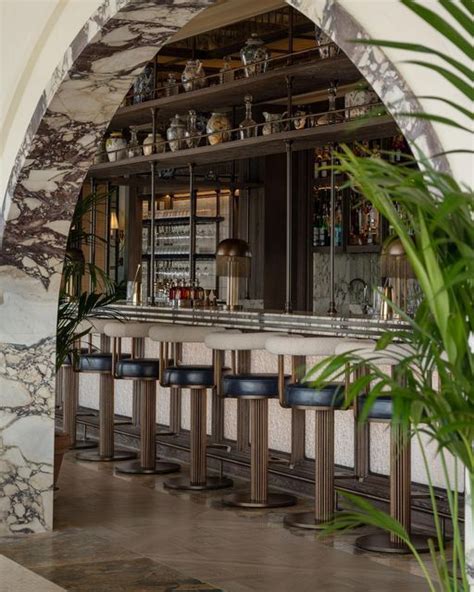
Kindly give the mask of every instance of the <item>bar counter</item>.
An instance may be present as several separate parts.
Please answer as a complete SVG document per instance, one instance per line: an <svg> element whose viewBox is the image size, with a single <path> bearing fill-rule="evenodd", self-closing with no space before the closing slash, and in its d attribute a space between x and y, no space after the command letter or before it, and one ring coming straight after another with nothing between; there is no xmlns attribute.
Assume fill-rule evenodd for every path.
<svg viewBox="0 0 474 592"><path fill-rule="evenodd" d="M308 335L325 335L357 338L362 337L376 339L388 330L398 330L407 328L408 324L401 320L386 320L376 317L363 315L357 316L345 316L341 315L327 316L296 312L290 314L277 311L268 311L256 309L246 309L234 311L230 311L217 308L178 308L161 305L132 305L121 301L98 310L98 317L103 313L113 313L126 320L135 321L171 323L193 325L213 325L225 328L259 331L275 331Z"/></svg>

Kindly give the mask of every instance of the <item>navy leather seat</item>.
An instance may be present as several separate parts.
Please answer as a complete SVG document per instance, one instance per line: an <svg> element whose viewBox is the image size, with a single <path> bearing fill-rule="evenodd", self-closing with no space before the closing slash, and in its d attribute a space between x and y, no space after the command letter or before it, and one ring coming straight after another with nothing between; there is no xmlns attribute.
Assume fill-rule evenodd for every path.
<svg viewBox="0 0 474 592"><path fill-rule="evenodd" d="M151 358L135 358L133 359L122 359L117 362L116 369L116 374L117 378L142 379L158 380L159 376L159 366L160 368L159 360Z"/></svg>
<svg viewBox="0 0 474 592"><path fill-rule="evenodd" d="M78 361L78 371L83 372L112 372L112 354L110 353L94 352L80 355ZM130 354L123 354L122 357L129 358Z"/></svg>
<svg viewBox="0 0 474 592"><path fill-rule="evenodd" d="M181 366L171 366L165 369L163 376L163 382L165 386L188 387L195 387L212 388L214 385L214 367L211 365L185 365ZM223 370L225 373L226 369Z"/></svg>
<svg viewBox="0 0 474 592"><path fill-rule="evenodd" d="M371 408L368 415L368 419L375 419L388 420L392 419L393 413L393 401L391 397L386 396L382 396L374 400ZM368 398L362 395L361 400L361 405L364 406Z"/></svg>
<svg viewBox="0 0 474 592"><path fill-rule="evenodd" d="M329 384L322 388L315 388L310 384L305 382L286 385L285 396L286 403L290 406L334 407L339 408L343 405L344 399L344 386L341 384Z"/></svg>
<svg viewBox="0 0 474 592"><path fill-rule="evenodd" d="M223 378L223 391L225 396L230 397L257 397L274 398L278 397L278 374L248 374L228 375ZM286 376L284 380L288 381L290 377Z"/></svg>
<svg viewBox="0 0 474 592"><path fill-rule="evenodd" d="M81 348L80 351L76 349L76 353L75 356L73 352L69 352L66 357L63 363L64 366L71 366L73 363L75 357L79 358L79 355L87 354L90 350L87 348Z"/></svg>

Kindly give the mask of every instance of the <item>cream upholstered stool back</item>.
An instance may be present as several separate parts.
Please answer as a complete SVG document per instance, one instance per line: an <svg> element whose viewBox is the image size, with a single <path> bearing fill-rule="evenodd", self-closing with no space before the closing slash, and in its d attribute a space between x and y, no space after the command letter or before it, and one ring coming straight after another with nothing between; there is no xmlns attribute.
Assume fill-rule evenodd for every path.
<svg viewBox="0 0 474 592"><path fill-rule="evenodd" d="M342 407L344 400L344 384L333 383L317 388L304 381L306 357L334 355L335 349L341 342L343 338L325 337L274 336L266 340L266 350L278 356L279 388L279 398L282 406L303 410L311 410L315 411L315 503L314 512L295 513L285 517L285 524L305 528L322 528L332 519L335 508L334 469L334 410ZM291 356L294 370L292 382L285 380L284 371L284 358L287 355Z"/></svg>
<svg viewBox="0 0 474 592"><path fill-rule="evenodd" d="M100 374L99 399L99 451L82 452L77 454L77 459L92 462L107 462L132 459L136 457L135 453L125 450L116 450L114 444L114 385L112 355L110 348L110 338L105 333L105 327L111 319L99 318L91 318L79 325L79 334L90 327L89 335L95 333L100 334L100 346L99 351L93 350L91 338L89 336L89 352L79 354L76 370L80 373L96 373Z"/></svg>
<svg viewBox="0 0 474 592"><path fill-rule="evenodd" d="M428 536L411 533L411 439L408 426L403 426L396 420L392 396L388 395L380 395L371 402L368 398L370 392L361 396L359 401L360 409L365 405L370 405L367 417L367 424L371 422L385 422L390 423L390 513L393 518L400 522L410 537L411 542L418 552L429 552ZM389 367L393 379L403 381L403 376L399 373L405 363L409 363L414 354L414 350L408 344L398 343L392 343L382 350L376 350L375 343L362 345L354 352L354 357L367 364ZM356 545L361 549L378 552L406 554L411 552L402 539L393 533L381 533L359 537L356 541ZM339 353L346 353L351 350L339 348Z"/></svg>
<svg viewBox="0 0 474 592"><path fill-rule="evenodd" d="M268 464L269 460L268 441L268 399L278 398L278 375L274 373L250 373L250 358L246 371L223 375L220 391L224 397L236 398L238 402L248 401L250 414L250 492L231 496L223 500L225 504L234 506L250 508L261 508L285 506L293 505L296 501L295 497L286 494L272 493L268 492ZM244 352L250 352L264 349L269 333L258 332L229 335L215 333L206 337L206 345L215 352L231 351Z"/></svg>
<svg viewBox="0 0 474 592"><path fill-rule="evenodd" d="M203 343L207 335L222 330L215 327L178 325L168 326L156 324L149 331L150 338L160 343L161 383L165 387L184 389L190 389L191 393L190 457L190 477L168 479L165 483L165 487L180 490L192 490L199 491L229 487L233 484L231 480L223 476L207 476L207 390L215 387L215 370L214 363L205 365L168 364L166 358L166 348L161 345L167 343L173 348L176 344L197 343Z"/></svg>
<svg viewBox="0 0 474 592"><path fill-rule="evenodd" d="M175 463L157 461L156 456L156 387L160 374L159 359L136 356L139 350L137 340L144 340L148 335L149 330L152 324L144 322L130 322L114 321L107 324L104 328L104 333L112 339L112 361L114 378L122 380L132 380L136 386L141 400L138 406L140 410L140 459L118 466L117 471L121 473L132 474L166 474L179 471L181 467ZM132 354L130 358L123 358L121 354L122 338L130 338L132 342Z"/></svg>

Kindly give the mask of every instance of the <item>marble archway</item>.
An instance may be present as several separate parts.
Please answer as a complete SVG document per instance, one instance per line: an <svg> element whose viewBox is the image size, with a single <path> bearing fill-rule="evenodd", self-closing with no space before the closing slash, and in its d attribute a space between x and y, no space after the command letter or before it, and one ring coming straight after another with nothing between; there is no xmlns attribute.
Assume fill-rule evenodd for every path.
<svg viewBox="0 0 474 592"><path fill-rule="evenodd" d="M200 11L213 4L215 0L104 0L100 8L85 25L70 47L38 104L15 164L0 216L0 533L37 532L52 528L52 486L54 415L54 362L57 301L63 255L71 217L82 182L92 161L96 146L124 95L142 68L171 36ZM296 8L313 20L342 47L377 91L384 102L403 110L419 110L416 101L396 69L379 50L366 50L348 43L347 39L365 35L359 25L339 4L330 0L287 0ZM439 152L438 141L430 123L405 120L399 122L408 139L417 142L429 155Z"/></svg>

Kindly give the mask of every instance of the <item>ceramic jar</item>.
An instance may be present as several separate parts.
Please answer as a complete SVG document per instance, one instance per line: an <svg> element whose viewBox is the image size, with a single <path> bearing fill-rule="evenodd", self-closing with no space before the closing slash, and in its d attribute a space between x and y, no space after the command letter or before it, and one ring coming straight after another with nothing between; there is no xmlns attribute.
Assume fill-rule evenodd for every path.
<svg viewBox="0 0 474 592"><path fill-rule="evenodd" d="M233 81L235 73L232 67L232 60L231 56L224 56L223 61L224 62L222 67L219 71L219 83L221 84Z"/></svg>
<svg viewBox="0 0 474 592"><path fill-rule="evenodd" d="M305 128L307 121L307 113L304 109L298 108L295 112L294 114L293 125L296 130L300 130Z"/></svg>
<svg viewBox="0 0 474 592"><path fill-rule="evenodd" d="M315 36L316 40L316 43L319 48L319 52L320 58L324 59L336 56L340 53L340 48L336 44L332 42L331 38L318 28L316 28Z"/></svg>
<svg viewBox="0 0 474 592"><path fill-rule="evenodd" d="M97 148L97 150L94 156L94 164L99 164L107 162L107 156L106 152L105 139L101 139L101 140Z"/></svg>
<svg viewBox="0 0 474 592"><path fill-rule="evenodd" d="M207 82L205 78L206 75L203 66L199 59L195 60L188 60L184 70L181 76L181 80L185 91L187 92L205 87Z"/></svg>
<svg viewBox="0 0 474 592"><path fill-rule="evenodd" d="M108 158L110 162L115 162L123 159L127 157L127 142L123 136L121 132L112 132L109 137L106 141L106 150Z"/></svg>
<svg viewBox="0 0 474 592"><path fill-rule="evenodd" d="M130 130L131 134L131 138L128 145L128 157L131 158L142 155L142 149L138 141L137 132L135 129L131 128Z"/></svg>
<svg viewBox="0 0 474 592"><path fill-rule="evenodd" d="M232 126L230 120L225 114L226 113L213 112L206 125L206 131L208 135L208 139L210 146L229 141L231 138L231 132Z"/></svg>
<svg viewBox="0 0 474 592"><path fill-rule="evenodd" d="M176 77L173 73L170 72L167 79L164 84L164 88L165 94L166 97L173 96L179 94L179 87L177 82Z"/></svg>
<svg viewBox="0 0 474 592"><path fill-rule="evenodd" d="M263 114L265 121L264 125L262 127L262 135L266 136L271 134L281 132L281 122L280 124L281 115L276 113L263 112Z"/></svg>
<svg viewBox="0 0 474 592"><path fill-rule="evenodd" d="M163 153L166 149L166 145L163 136L159 133L155 134L156 145L154 150L153 141L153 133L149 133L144 140L142 144L143 153L146 157L154 153Z"/></svg>
<svg viewBox="0 0 474 592"><path fill-rule="evenodd" d="M256 34L252 34L240 51L240 55L242 63L245 67L244 69L246 78L262 73L266 71L270 54L264 43Z"/></svg>
<svg viewBox="0 0 474 592"><path fill-rule="evenodd" d="M167 139L169 143L170 149L173 152L186 148L186 124L179 115L175 115L171 120L168 128L166 133Z"/></svg>
<svg viewBox="0 0 474 592"><path fill-rule="evenodd" d="M366 115L371 110L371 105L379 102L378 96L374 91L365 89L356 89L345 94L345 113L347 119L352 119Z"/></svg>
<svg viewBox="0 0 474 592"><path fill-rule="evenodd" d="M133 87L133 103L136 104L153 98L154 90L154 73L153 66L147 65L142 73L138 77L135 81Z"/></svg>
<svg viewBox="0 0 474 592"><path fill-rule="evenodd" d="M186 132L186 143L189 148L194 148L198 147L201 140L200 133L197 128L197 116L196 111L190 110L188 114L188 126Z"/></svg>

